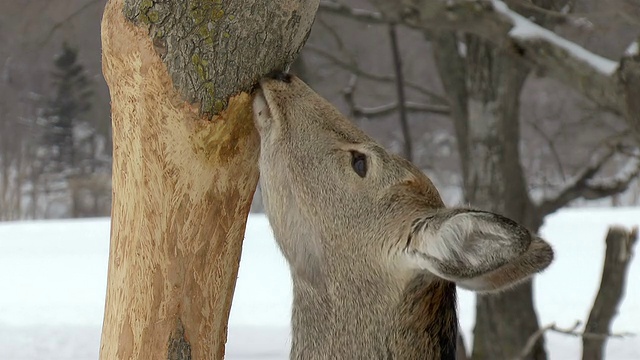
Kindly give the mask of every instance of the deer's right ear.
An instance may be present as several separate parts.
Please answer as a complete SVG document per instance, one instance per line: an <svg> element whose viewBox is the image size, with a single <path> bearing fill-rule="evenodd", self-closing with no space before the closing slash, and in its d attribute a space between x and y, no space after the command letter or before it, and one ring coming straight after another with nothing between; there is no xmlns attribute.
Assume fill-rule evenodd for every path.
<svg viewBox="0 0 640 360"><path fill-rule="evenodd" d="M415 221L412 226L410 238L405 249L409 262L414 266L428 271L441 278L455 282L461 287L476 291L495 291L521 282L547 267L553 259L553 252L550 246L541 239L532 235L528 230L509 219L494 213L465 209L441 210Z"/></svg>

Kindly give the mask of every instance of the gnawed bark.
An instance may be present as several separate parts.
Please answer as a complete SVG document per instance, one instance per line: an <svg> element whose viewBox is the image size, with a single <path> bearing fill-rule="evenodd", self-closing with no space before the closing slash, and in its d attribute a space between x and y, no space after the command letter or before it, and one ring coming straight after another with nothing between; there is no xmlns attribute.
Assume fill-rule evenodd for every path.
<svg viewBox="0 0 640 360"><path fill-rule="evenodd" d="M171 2L131 1L124 12L124 0L111 0L106 7L102 24L103 70L111 93L114 148L112 226L107 295L100 356L102 360L125 359L223 359L227 320L234 288L246 220L257 179L258 138L252 122L251 96L244 92L253 80L290 61L305 40L315 12L311 1L285 0L262 3L251 1L225 2L225 17L217 20L238 31L234 34L236 47L222 41L208 44L206 33L196 33L198 47L187 51L181 41L194 41L179 34L186 28L193 28L193 21L220 16L208 6L222 2ZM234 15L231 9L240 9L243 3L260 12L264 19L291 25L278 31L262 27L251 18ZM264 43L254 41L256 37L267 43L289 44L277 49L259 49L277 54L261 59L254 51ZM131 15L131 6L138 7L138 21L146 5L146 16L154 25L134 24L124 14ZM176 13L177 9L203 10L202 19ZM169 10L157 18L149 12L162 5ZM209 81L224 90L205 94ZM157 32L163 24L174 24L160 36ZM194 80L188 86L181 82L184 78ZM197 55L200 61L190 62Z"/></svg>
<svg viewBox="0 0 640 360"><path fill-rule="evenodd" d="M183 97L190 102L200 104L202 112L215 113L225 108L229 97L240 90L247 91L265 74L275 69L281 70L292 63L306 40L318 6L318 1L286 0L273 1L247 0L226 1L218 0L190 0L176 1L124 0L124 15L137 24L148 27L155 46L167 66L174 85ZM226 73L232 76L219 76Z"/></svg>
<svg viewBox="0 0 640 360"><path fill-rule="evenodd" d="M637 227L630 231L621 227L611 227L606 237L606 249L601 283L595 300L590 312L589 318L584 331L585 333L605 335L610 333L611 324L618 310L618 306L623 299L629 266L632 260L634 247L639 235ZM582 336L583 348L582 360L604 360L605 345L607 340L607 336Z"/></svg>

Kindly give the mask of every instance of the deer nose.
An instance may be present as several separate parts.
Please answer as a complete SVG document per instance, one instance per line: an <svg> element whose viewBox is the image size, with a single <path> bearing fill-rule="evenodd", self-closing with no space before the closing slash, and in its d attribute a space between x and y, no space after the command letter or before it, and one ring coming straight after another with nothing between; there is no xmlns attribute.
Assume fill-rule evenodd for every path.
<svg viewBox="0 0 640 360"><path fill-rule="evenodd" d="M287 83L291 83L291 76L289 73L282 71L278 70L270 72L267 77L280 81Z"/></svg>

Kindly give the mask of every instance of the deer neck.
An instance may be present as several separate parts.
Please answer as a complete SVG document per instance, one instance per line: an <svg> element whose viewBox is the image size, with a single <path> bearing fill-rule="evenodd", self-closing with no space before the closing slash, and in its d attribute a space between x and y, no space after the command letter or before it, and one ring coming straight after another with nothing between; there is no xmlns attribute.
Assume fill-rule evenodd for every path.
<svg viewBox="0 0 640 360"><path fill-rule="evenodd" d="M426 275L418 275L412 279L406 287L396 292L382 282L369 282L365 279L342 280L339 285L320 289L294 277L294 300L292 318L292 346L290 358L295 360L344 359L436 359L451 360L455 359L457 328L455 284L438 280Z"/></svg>

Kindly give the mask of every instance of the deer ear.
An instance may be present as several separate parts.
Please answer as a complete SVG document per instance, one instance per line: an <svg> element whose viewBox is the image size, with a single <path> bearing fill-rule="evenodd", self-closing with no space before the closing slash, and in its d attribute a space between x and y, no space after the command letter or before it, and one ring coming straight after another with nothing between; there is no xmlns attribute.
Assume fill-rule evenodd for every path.
<svg viewBox="0 0 640 360"><path fill-rule="evenodd" d="M458 281L458 285L469 290L481 292L489 292L501 290L512 287L525 281L535 274L543 270L550 265L554 258L554 254L550 245L538 237L534 237L528 249L521 255L498 268L471 279L466 279Z"/></svg>
<svg viewBox="0 0 640 360"><path fill-rule="evenodd" d="M465 209L441 210L414 223L406 250L412 264L444 279L456 282L458 286L475 291L495 291L521 282L547 267L553 259L553 252L550 246L540 239L531 235L528 230L509 219L493 213Z"/></svg>

